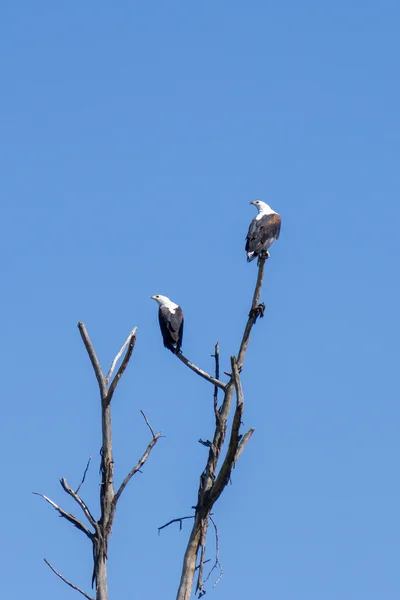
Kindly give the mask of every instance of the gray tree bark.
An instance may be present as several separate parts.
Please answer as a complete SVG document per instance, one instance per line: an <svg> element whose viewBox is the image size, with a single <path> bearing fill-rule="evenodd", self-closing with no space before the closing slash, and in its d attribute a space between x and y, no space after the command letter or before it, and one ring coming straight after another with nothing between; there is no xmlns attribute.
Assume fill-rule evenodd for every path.
<svg viewBox="0 0 400 600"><path fill-rule="evenodd" d="M200 597L206 593L203 576L207 531L211 512L215 503L221 495L231 476L232 469L254 431L253 427L245 435L240 435L241 420L244 406L243 393L240 378L240 372L243 366L251 331L258 317L264 316L265 305L259 303L263 280L265 263L268 256L262 256L259 261L257 278L253 295L251 307L244 331L237 357L231 356L231 370L228 383L224 384L219 379L219 356L218 343L215 350L216 368L215 379L191 363L187 365L200 376L214 384L214 399L215 429L212 442L201 442L210 448L206 466L200 478L198 493L198 501L195 509L194 522L184 556L180 581L177 593L176 600L190 600L197 568L198 572L196 590ZM234 392L236 392L236 405L231 427L227 453L218 472L218 464L227 434L227 424ZM224 395L221 407L217 406L218 389L223 389Z"/></svg>
<svg viewBox="0 0 400 600"><path fill-rule="evenodd" d="M145 414L141 411L143 417L152 435L152 439L138 462L127 475L115 493L114 486L114 468L111 417L111 402L117 386L130 360L136 340L136 327L130 334L113 361L106 377L104 376L92 343L83 323L78 323L78 328L91 362L98 384L101 403L101 426L102 438L101 453L100 518L96 521L89 509L78 493L84 481L90 460L85 470L83 478L76 491L72 490L64 477L60 482L65 492L75 500L83 512L91 527L90 529L73 515L67 512L47 497L39 493L58 513L85 534L92 541L93 551L93 565L92 586L95 585L96 595L96 600L108 600L107 564L108 556L108 542L111 532L118 500L132 476L140 470L147 460L153 447L161 436L161 433L155 434ZM95 600L78 587L67 580L45 559L46 563L58 577L89 600ZM116 366L125 351L124 357L115 376L111 379Z"/></svg>

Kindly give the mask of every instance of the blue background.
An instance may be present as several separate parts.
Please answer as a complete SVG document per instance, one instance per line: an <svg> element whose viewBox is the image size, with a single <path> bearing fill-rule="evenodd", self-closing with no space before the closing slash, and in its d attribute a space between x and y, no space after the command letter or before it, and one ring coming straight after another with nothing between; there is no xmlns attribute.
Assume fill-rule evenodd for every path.
<svg viewBox="0 0 400 600"><path fill-rule="evenodd" d="M138 409L143 409L155 429L164 433L142 473L135 476L120 501L110 546L109 576L110 598L174 598L190 526L170 528L157 535L157 527L175 517L191 514L207 452L197 441L213 434L212 386L195 376L162 347L153 294L166 294L183 306L186 318L184 354L209 371L214 343L220 341L223 370L239 346L256 275L256 265L245 262L244 238L255 209L248 202L263 199L282 215L283 227L268 264L263 297L267 305L266 318L255 326L243 373L246 406L243 426L257 428L214 512L220 535L220 558L225 574L215 591L208 587L209 596L222 600L243 597L282 600L395 600L400 594L399 559L399 293L399 4L393 0L326 3L314 0L273 2L52 2L46 0L2 2L0 26L1 127L2 417L1 453L2 589L5 598L69 599L75 595L41 562L44 555L68 578L90 592L91 550L89 542L30 491L44 492L67 509L77 511L59 487L60 476L77 486L90 453L94 459L82 494L97 515L98 497L99 405L96 383L75 325L85 321L105 370L133 326L140 328L133 359L112 403L117 484L138 460L150 438ZM213 536L209 537L209 558L213 557Z"/></svg>

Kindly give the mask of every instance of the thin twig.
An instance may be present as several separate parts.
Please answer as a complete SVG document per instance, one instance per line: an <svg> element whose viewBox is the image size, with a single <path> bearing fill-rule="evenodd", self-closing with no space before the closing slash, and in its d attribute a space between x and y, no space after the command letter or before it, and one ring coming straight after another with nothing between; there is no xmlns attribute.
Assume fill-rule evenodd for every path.
<svg viewBox="0 0 400 600"><path fill-rule="evenodd" d="M193 371L203 378L219 388L225 391L226 384L215 378L210 375L198 367L186 358L182 353L176 354L177 358Z"/></svg>
<svg viewBox="0 0 400 600"><path fill-rule="evenodd" d="M126 486L129 482L133 475L139 471L143 466L147 460L153 448L160 437L162 437L162 433L160 432L156 434L148 445L144 453L138 462L136 466L132 468L132 469L124 479L114 497L113 503L115 507L120 497Z"/></svg>
<svg viewBox="0 0 400 600"><path fill-rule="evenodd" d="M83 595L88 600L95 600L78 587L70 582L58 572L56 570L51 564L51 563L44 558L44 561L53 572L64 582L69 586Z"/></svg>
<svg viewBox="0 0 400 600"><path fill-rule="evenodd" d="M66 478L61 478L60 483L65 492L69 495L75 500L82 510L84 514L92 526L97 530L98 525L96 521L92 515L89 509L85 503L76 492L71 489L67 482Z"/></svg>
<svg viewBox="0 0 400 600"><path fill-rule="evenodd" d="M52 506L56 510L58 511L60 515L67 520L86 535L93 542L94 535L73 515L67 512L56 504L51 499L44 495L36 492L32 492L33 494L41 497Z"/></svg>
<svg viewBox="0 0 400 600"><path fill-rule="evenodd" d="M245 446L253 434L255 430L254 428L250 428L248 432L245 433L241 439L239 444L237 450L234 461L236 463L241 455L243 451Z"/></svg>
<svg viewBox="0 0 400 600"><path fill-rule="evenodd" d="M180 526L179 529L181 532L182 528L182 521L185 520L190 519L194 519L195 517L195 515L191 515L193 516L187 516L179 518L176 518L163 525L158 528L158 534L159 534L161 530L169 526L174 523L179 522Z"/></svg>
<svg viewBox="0 0 400 600"><path fill-rule="evenodd" d="M204 589L203 573L204 569L205 550L206 550L205 544L204 533L202 535L201 546L200 561L198 567L198 571L199 571L197 580L196 589L196 593L199 592L198 598L201 598L206 593Z"/></svg>
<svg viewBox="0 0 400 600"><path fill-rule="evenodd" d="M205 565L206 564L212 561L210 560L212 559L209 559L205 560L203 564ZM196 566L195 571L199 569L200 568L200 564Z"/></svg>
<svg viewBox="0 0 400 600"><path fill-rule="evenodd" d="M85 480L86 475L91 461L92 460L92 456L90 454L90 456L87 463L82 479L75 492L77 495L79 491Z"/></svg>
<svg viewBox="0 0 400 600"><path fill-rule="evenodd" d="M215 588L221 580L223 576L223 569L221 563L220 565L219 556L219 539L217 526L215 522L211 516L210 515L210 520L214 526L216 543L216 553L215 562L209 573L204 581L204 585L207 582L215 568L218 566L220 570L220 573L218 578L213 585L213 588Z"/></svg>
<svg viewBox="0 0 400 600"><path fill-rule="evenodd" d="M102 370L98 359L92 343L90 339L89 335L83 322L78 322L78 328L92 364L93 369L99 386L101 398L104 399L107 394L107 388Z"/></svg>
<svg viewBox="0 0 400 600"><path fill-rule="evenodd" d="M215 351L213 356L215 360L215 378L219 381L220 371L219 349L219 345L218 341L215 345ZM218 389L219 389L217 385L215 385L214 388L214 412L217 418L219 418L218 405Z"/></svg>
<svg viewBox="0 0 400 600"><path fill-rule="evenodd" d="M147 418L143 410L140 410L141 413L147 425L148 426L153 437L154 439L155 435L154 431Z"/></svg>
<svg viewBox="0 0 400 600"><path fill-rule="evenodd" d="M120 350L114 359L111 365L108 373L105 379L106 385L108 385L115 368L118 361L122 355L125 349L131 340L132 336L136 335L137 327L135 327L131 332L124 343Z"/></svg>
<svg viewBox="0 0 400 600"><path fill-rule="evenodd" d="M132 355L133 349L135 345L136 341L136 334L137 328L134 328L129 337L129 344L126 353L120 366L110 385L107 395L107 403L110 403L114 393L119 381L123 374L127 366Z"/></svg>

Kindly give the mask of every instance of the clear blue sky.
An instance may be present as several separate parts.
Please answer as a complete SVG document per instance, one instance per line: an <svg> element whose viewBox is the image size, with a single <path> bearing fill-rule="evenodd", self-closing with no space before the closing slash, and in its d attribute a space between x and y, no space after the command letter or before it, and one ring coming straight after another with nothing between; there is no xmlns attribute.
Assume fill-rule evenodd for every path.
<svg viewBox="0 0 400 600"><path fill-rule="evenodd" d="M257 429L214 513L220 530L220 555L225 577L209 598L272 598L276 600L396 600L400 597L399 442L399 161L400 157L399 4L393 1L190 2L55 2L40 0L3 1L0 23L2 233L1 237L2 297L2 542L0 546L3 596L9 600L31 598L67 600L76 596L43 565L44 556L75 583L90 591L91 549L85 538L30 492L37 489L74 511L57 482L63 476L76 485L90 453L95 457L83 494L95 512L98 492L99 408L96 385L76 327L77 320L85 321L105 369L132 327L140 327L134 358L113 402L117 482L139 458L150 437L138 410L144 409L154 428L165 434L142 473L135 477L121 500L110 548L110 598L174 599L189 527L168 529L158 538L157 527L174 517L190 514L207 451L196 441L212 433L212 389L163 349L152 294L166 294L183 306L186 315L185 354L209 370L214 342L219 339L225 370L240 341L257 267L245 261L244 236L255 209L248 202L259 197L281 212L284 227L268 264L264 294L268 314L255 328L243 375L246 403L245 426Z"/></svg>

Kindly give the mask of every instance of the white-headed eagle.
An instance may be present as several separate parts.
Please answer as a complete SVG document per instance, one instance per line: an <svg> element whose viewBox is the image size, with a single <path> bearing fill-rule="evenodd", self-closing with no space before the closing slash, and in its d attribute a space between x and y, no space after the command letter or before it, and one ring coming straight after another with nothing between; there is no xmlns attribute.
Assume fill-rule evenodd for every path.
<svg viewBox="0 0 400 600"><path fill-rule="evenodd" d="M173 302L168 297L161 295L155 295L151 297L158 303L159 307L158 315L159 317L159 322L164 345L168 349L175 354L179 353L181 349L183 334L183 330L184 320L182 308Z"/></svg>
<svg viewBox="0 0 400 600"><path fill-rule="evenodd" d="M279 214L272 210L270 206L264 202L257 200L250 203L256 206L258 210L258 215L251 221L246 239L246 244L245 248L247 255L247 261L250 262L258 256L267 254L269 248L275 240L279 238L281 223L281 218Z"/></svg>

